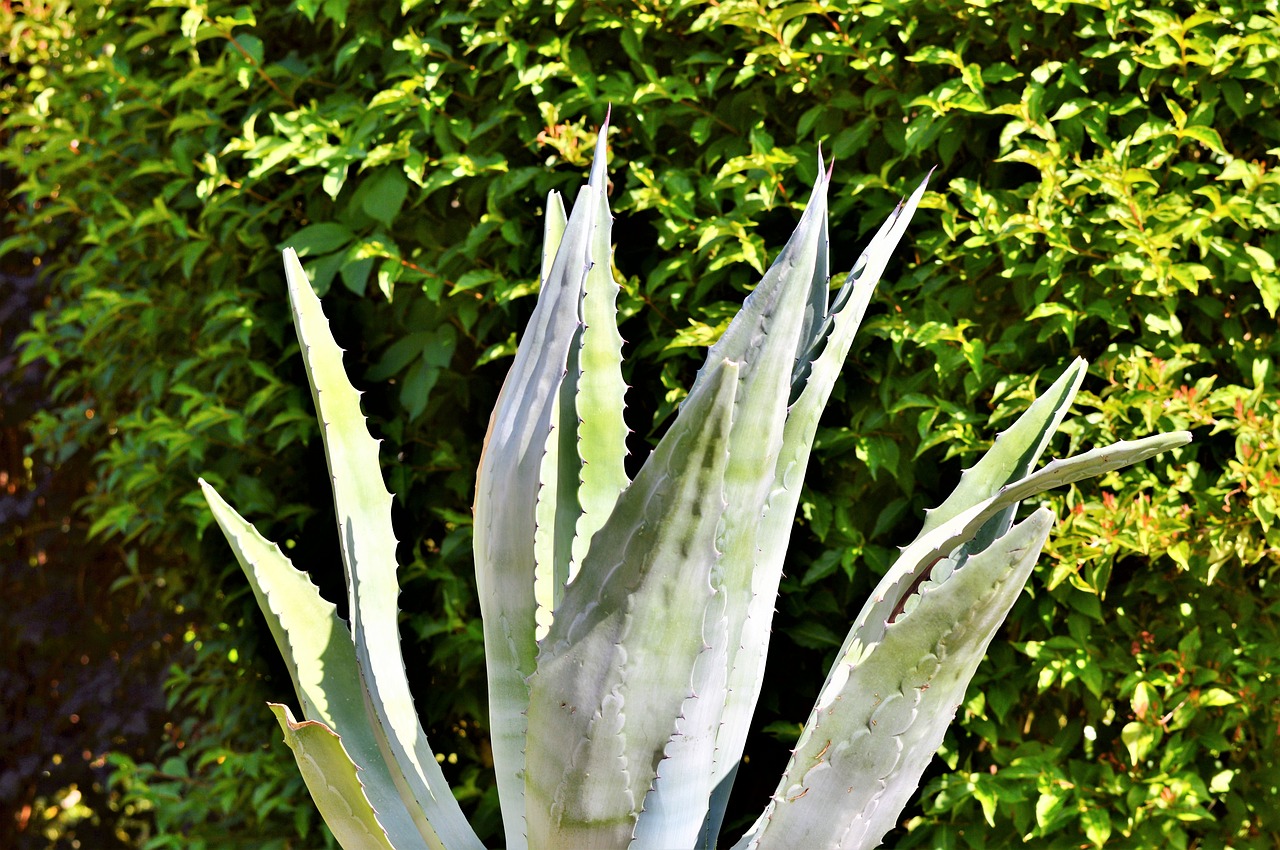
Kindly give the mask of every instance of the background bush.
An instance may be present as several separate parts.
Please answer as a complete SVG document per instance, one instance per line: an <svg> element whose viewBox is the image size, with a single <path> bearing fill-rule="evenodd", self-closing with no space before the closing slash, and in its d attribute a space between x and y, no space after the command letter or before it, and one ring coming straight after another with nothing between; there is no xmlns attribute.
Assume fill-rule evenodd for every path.
<svg viewBox="0 0 1280 850"><path fill-rule="evenodd" d="M113 588L183 618L185 650L168 683L169 731L150 760L116 754L112 805L147 816L128 835L148 847L314 846L319 828L262 701L289 691L240 577L193 484L202 473L336 599L342 597L322 456L288 318L277 249L296 246L321 290L383 448L397 512L408 666L430 735L483 831L498 834L485 732L481 638L469 559L471 479L487 417L532 300L543 197L578 185L606 103L614 106L612 191L635 459L646 455L703 355L796 220L820 145L837 160L831 206L835 268L849 269L863 239L922 174L936 167L929 196L875 301L820 433L782 594L769 676L730 820L752 817L772 787L849 620L892 556L975 456L1074 355L1094 363L1058 450L1185 427L1198 442L1138 469L1053 496L1060 524L1036 575L975 679L937 766L896 840L909 847L1276 847L1280 830L1277 503L1280 199L1274 161L1280 150L1280 15L1273 0L1228 3L958 2L422 3L155 1L58 0L5 6L2 160L19 174L3 253L38 263L47 296L21 340L23 363L47 363L52 404L28 419L31 458L92 457L95 485L78 503L93 536L123 550Z"/></svg>

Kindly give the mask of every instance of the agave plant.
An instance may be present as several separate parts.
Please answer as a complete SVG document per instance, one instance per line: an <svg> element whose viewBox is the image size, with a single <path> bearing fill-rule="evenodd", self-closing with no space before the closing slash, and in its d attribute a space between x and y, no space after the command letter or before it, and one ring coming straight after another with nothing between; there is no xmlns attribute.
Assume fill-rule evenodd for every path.
<svg viewBox="0 0 1280 850"><path fill-rule="evenodd" d="M778 583L816 427L877 282L925 190L924 182L883 224L831 300L827 227L828 173L820 163L811 198L791 239L707 357L674 421L632 480L628 480L622 378L602 128L591 173L568 215L555 192L547 202L540 295L491 418L475 487L474 546L488 669L491 735L507 848L707 848L715 846L762 680ZM1185 432L1153 436L1034 467L1084 379L1086 364L1078 359L967 472L881 581L852 625L775 792L735 848L871 848L890 830L938 746L986 647L1026 582L1055 517L1043 506L1014 524L1019 504L1042 491L1132 464L1189 441ZM301 572L203 482L205 496L252 585L292 676L304 721L283 705L271 705L317 806L344 848L481 848L452 795L415 712L399 650L392 500L378 471L378 442L371 437L319 303L294 252L283 256L294 319L323 433L349 595L349 625Z"/></svg>

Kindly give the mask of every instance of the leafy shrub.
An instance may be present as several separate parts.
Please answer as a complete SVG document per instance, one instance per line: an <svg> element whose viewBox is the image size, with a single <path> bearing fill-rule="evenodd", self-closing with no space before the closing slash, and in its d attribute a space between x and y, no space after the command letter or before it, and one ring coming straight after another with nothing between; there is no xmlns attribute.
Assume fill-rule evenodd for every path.
<svg viewBox="0 0 1280 850"><path fill-rule="evenodd" d="M45 403L43 363L18 366L14 342L38 307L43 290L28 257L10 255L0 266L0 374L5 375L4 402L0 407L0 593L7 602L0 632L0 694L4 694L4 710L0 712L0 814L4 847L19 850L57 846L124 847L138 817L111 795L107 754L143 756L151 753L163 716L162 682L174 626L168 613L126 594L114 594L109 587L122 554L112 541L87 542L85 524L72 507L94 475L83 452L55 466L24 453L26 423Z"/></svg>
<svg viewBox="0 0 1280 850"><path fill-rule="evenodd" d="M419 4L352 6L342 0L302 0L290 6L65 1L6 20L10 67L0 95L21 202L6 248L41 256L49 300L23 341L27 360L46 359L59 407L36 419L35 451L95 454L99 485L80 505L97 534L162 553L121 574L121 588L187 611L204 651L170 696L205 717L174 756L232 736L247 753L274 734L266 710L234 716L224 690L254 704L264 668L228 662L222 639L250 659L244 588L203 531L195 477L203 469L243 512L282 518L271 538L305 518L291 555L333 591L339 586L319 483L306 477L319 452L273 266L276 246L300 232L310 270L336 304L336 331L395 468L398 520L423 546L400 551L407 644L431 635L433 654L408 659L425 716L452 718L432 735L475 806L489 806L477 614L469 572L470 469L515 333L530 311L541 196L576 180L592 128L612 101L619 129L610 142L631 170L613 178L624 337L648 341L631 351L633 456L661 430L700 357L795 216L780 173L811 179L809 153L820 141L839 161L832 193L833 241L852 244L929 167L941 166L914 230L914 257L879 294L824 423L793 549L806 570L784 580L775 665L738 787L767 795L853 603L864 596L922 508L1029 402L1032 383L1078 354L1095 363L1060 453L1137 432L1191 428L1199 439L1176 461L1054 498L1062 530L972 688L942 755L946 763L901 839L905 845L1264 847L1279 830L1277 713L1276 342L1278 24L1268 3L1091 3L669 4ZM192 836L207 815L188 799L163 803ZM207 776L232 767L187 761Z"/></svg>

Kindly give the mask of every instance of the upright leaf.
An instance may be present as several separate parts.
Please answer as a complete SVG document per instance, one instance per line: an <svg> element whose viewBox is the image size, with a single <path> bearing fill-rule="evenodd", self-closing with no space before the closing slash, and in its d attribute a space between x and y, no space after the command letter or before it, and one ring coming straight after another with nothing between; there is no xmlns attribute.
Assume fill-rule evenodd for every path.
<svg viewBox="0 0 1280 850"><path fill-rule="evenodd" d="M759 821L738 847L871 850L893 825L937 748L990 641L1024 586L1053 522L1052 511L1041 509L967 564L922 590L917 605L886 626L877 642L851 641L835 662L776 792Z"/></svg>
<svg viewBox="0 0 1280 850"><path fill-rule="evenodd" d="M951 495L938 508L927 510L921 534L925 534L948 520L967 507L994 494L1002 486L1030 474L1049 441L1060 425L1086 374L1087 362L1077 357L1050 388L1040 395L1008 430L998 435L993 445L975 466L963 472L959 483ZM999 517L975 539L974 551L980 551L989 542L1004 533L1012 522L1012 508Z"/></svg>
<svg viewBox="0 0 1280 850"><path fill-rule="evenodd" d="M318 809L340 845L346 850L403 850L390 842L366 793L359 770L333 729L318 721L297 722L288 706L272 703L270 707L284 732L286 742L293 751L300 771ZM433 846L444 847L437 841Z"/></svg>
<svg viewBox="0 0 1280 850"><path fill-rule="evenodd" d="M704 647L704 628L718 597L716 589L728 438L738 381L738 364L727 360L708 370L708 380L686 400L679 416L617 504L568 589L538 656L537 672L530 678L529 735L526 768L530 846L538 847L610 847L628 843L682 703L690 694L691 673Z"/></svg>
<svg viewBox="0 0 1280 850"><path fill-rule="evenodd" d="M624 419L626 385L621 372L623 340L617 328L616 305L619 286L612 273L612 216L608 206L607 150L606 145L608 122L599 131L589 186L593 190L596 207L588 250L588 270L584 281L581 306L583 326L579 350L569 375L575 389L573 408L576 414L577 453L581 461L578 500L582 512L577 521L573 549L574 570L582 562L595 532L603 525L628 481L625 466L627 429Z"/></svg>
<svg viewBox="0 0 1280 850"><path fill-rule="evenodd" d="M725 695L725 707L717 735L712 780L714 790L698 846L713 848L762 685L779 582L811 449L822 411L837 380L874 288L922 197L927 184L923 181L906 203L895 210L875 234L848 277L819 330L807 341L807 352L793 376L795 399L788 413L781 450L772 470L767 507L761 518L749 581L750 594L734 640L731 633L731 663ZM826 281L815 278L812 285L826 287Z"/></svg>
<svg viewBox="0 0 1280 850"><path fill-rule="evenodd" d="M284 257L294 321L322 431L333 491L339 539L347 578L351 617L351 631L370 723L404 803L427 843L439 840L450 847L481 847L451 792L419 722L406 677L399 645L395 537L391 522L391 494L387 491L379 469L378 444L370 435L359 405L359 394L346 378L341 352L333 338L319 302L294 251L286 249Z"/></svg>
<svg viewBox="0 0 1280 850"><path fill-rule="evenodd" d="M700 678L692 682L693 697L682 707L656 781L645 802L645 811L636 834L641 846L694 846L706 821L712 792L728 765L736 764L738 755L721 751L716 744L728 698L728 667L734 664L740 645L740 635L753 597L756 556L763 541L760 534L787 421L787 404L795 359L809 346L805 333L813 331L815 292L825 292L828 284L827 237L827 174L821 167L808 203L793 234L721 338L708 354L708 363L715 364L718 358L733 358L741 362L725 480L726 507L723 515L722 560L717 590L724 593L724 625L715 624L705 637L708 648L696 671ZM695 392L705 371L694 381Z"/></svg>
<svg viewBox="0 0 1280 850"><path fill-rule="evenodd" d="M569 577L574 535L581 511L578 492L582 466L577 440L576 365L584 331L580 314L584 281L592 272L592 246L600 219L602 186L588 185L580 190L566 225L560 228L558 206L549 202L543 267L547 276L492 415L477 476L474 546L489 682L491 739L509 850L524 847L524 754L529 694L527 680L533 672L539 634L549 627L550 616ZM550 267L545 261L558 237ZM565 381L572 366L574 381Z"/></svg>
<svg viewBox="0 0 1280 850"><path fill-rule="evenodd" d="M1046 490L1122 468L1189 442L1189 433L1175 432L1117 444L1046 464L1044 468L1002 488L911 543L880 582L848 634L772 803L736 848L788 847L799 837L810 847L871 848L892 825L907 795L913 793L952 716L944 712L917 708L937 695L914 697L908 691L907 680L922 679L911 687L931 694L935 680L946 684L937 693L957 705L989 641L1023 586L1053 518L1044 509L977 554L960 558L960 550L993 519L1022 501ZM841 748L846 770L809 772L826 763L826 741L850 742L859 725L877 729L880 719L847 712L867 694L900 694L886 711L909 725L883 718L894 731L887 744L878 736L860 737L857 748ZM804 826L786 813L808 811L811 805L791 808L817 788L815 799L826 801L828 826ZM934 663L919 648L934 639L939 641ZM844 793L836 796L832 782Z"/></svg>

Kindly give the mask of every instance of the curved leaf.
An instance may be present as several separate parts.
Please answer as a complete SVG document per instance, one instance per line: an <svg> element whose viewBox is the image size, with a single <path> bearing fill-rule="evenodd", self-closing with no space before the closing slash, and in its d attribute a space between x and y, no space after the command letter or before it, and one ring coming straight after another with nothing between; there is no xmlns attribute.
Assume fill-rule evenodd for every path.
<svg viewBox="0 0 1280 850"><path fill-rule="evenodd" d="M296 722L290 709L286 705L271 703L270 707L284 732L286 742L293 751L301 774L318 809L340 845L347 850L399 850L390 841L378 821L374 808L369 802L359 775L359 770L346 751L338 735L326 725L317 721Z"/></svg>
<svg viewBox="0 0 1280 850"><path fill-rule="evenodd" d="M379 467L378 442L370 435L359 405L359 394L347 379L342 362L342 352L335 342L317 298L294 251L285 250L284 259L295 325L322 431L333 491L340 545L347 576L352 635L370 722L402 799L427 843L441 840L451 848L482 847L451 792L419 722L408 685L399 646L395 537L391 522L391 495L386 489Z"/></svg>
<svg viewBox="0 0 1280 850"><path fill-rule="evenodd" d="M248 580L287 666L305 717L340 732L346 750L361 769L364 793L397 850L440 846L439 841L425 842L400 796L371 727L359 681L359 671L351 635L332 603L325 601L307 575L296 569L275 544L265 539L217 494L203 479L199 482L215 519L230 544Z"/></svg>
<svg viewBox="0 0 1280 850"><path fill-rule="evenodd" d="M1023 588L1052 526L1053 512L1042 508L980 554L953 571L935 570L935 580L917 588L916 604L884 629L880 639L868 644L856 639L847 645L831 671L772 800L754 828L737 846L753 848L794 848L870 850L896 822L899 812L918 787L919 779L939 746L989 643Z"/></svg>

